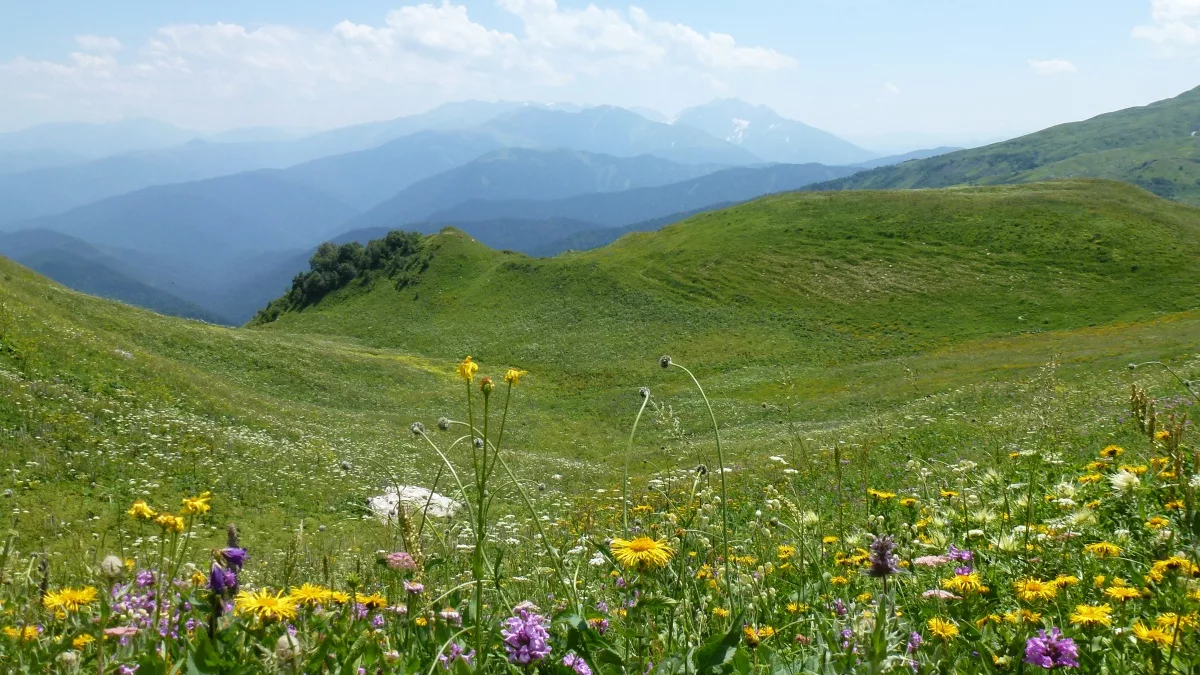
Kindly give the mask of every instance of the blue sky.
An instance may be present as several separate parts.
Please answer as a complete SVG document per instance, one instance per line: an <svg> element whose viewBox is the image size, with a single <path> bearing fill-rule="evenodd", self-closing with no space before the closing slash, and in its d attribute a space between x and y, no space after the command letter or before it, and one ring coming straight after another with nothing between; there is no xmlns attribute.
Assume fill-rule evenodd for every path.
<svg viewBox="0 0 1200 675"><path fill-rule="evenodd" d="M959 142L1014 134L1175 95L1200 84L1200 0L1011 0L1001 3L906 0L643 0L634 4L567 0L342 0L335 2L263 0L185 2L45 0L35 3L9 4L0 23L0 131L56 120L100 121L141 115L208 132L239 126L322 128L418 112L450 99L520 99L652 107L668 114L719 97L736 97L770 106L781 113L873 146Z"/></svg>

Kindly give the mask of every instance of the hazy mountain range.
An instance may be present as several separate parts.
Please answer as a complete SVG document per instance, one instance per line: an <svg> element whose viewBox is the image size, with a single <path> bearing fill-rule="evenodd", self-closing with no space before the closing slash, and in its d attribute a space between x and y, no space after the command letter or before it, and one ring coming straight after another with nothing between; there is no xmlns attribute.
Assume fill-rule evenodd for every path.
<svg viewBox="0 0 1200 675"><path fill-rule="evenodd" d="M880 157L839 137L742 101L721 100L683 111L675 118L608 106L585 108L514 102L459 102L416 115L308 134L276 129L246 129L204 136L145 119L109 125L51 125L0 135L0 232L0 252L73 287L168 313L239 324L287 288L321 241L369 241L397 228L432 233L451 225L492 247L541 256L602 246L629 232L654 230L689 216L773 193L804 189L903 188L1093 176L1116 178L1142 185L1162 196L1200 203L1200 150L1193 132L1200 131L1200 93L1193 91L1170 100L1051 129L982 148L939 147Z"/></svg>

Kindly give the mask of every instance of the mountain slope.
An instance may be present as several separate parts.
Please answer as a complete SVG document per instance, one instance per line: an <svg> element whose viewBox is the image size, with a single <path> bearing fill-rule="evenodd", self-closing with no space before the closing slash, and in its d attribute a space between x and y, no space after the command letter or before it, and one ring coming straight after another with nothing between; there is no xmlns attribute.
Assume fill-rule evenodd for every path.
<svg viewBox="0 0 1200 675"><path fill-rule="evenodd" d="M457 225L477 221L519 218L541 220L553 218L565 218L596 223L603 226L622 226L689 211L694 211L717 205L744 201L770 193L796 190L811 184L854 173L856 168L809 165L776 165L758 168L740 167L722 170L683 182L611 193L586 194L557 200L468 201L428 216L428 222Z"/></svg>
<svg viewBox="0 0 1200 675"><path fill-rule="evenodd" d="M574 113L536 108L524 108L502 115L478 128L496 135L505 145L544 148L561 148L628 157L643 155L651 155L682 164L709 164L742 165L761 163L762 159L749 151L690 127L655 122L628 110L610 106L599 106Z"/></svg>
<svg viewBox="0 0 1200 675"><path fill-rule="evenodd" d="M836 165L853 164L871 159L874 154L829 133L802 123L782 117L766 106L755 106L736 99L723 99L685 110L675 119L675 124L688 126L737 145L768 161L786 163L818 163Z"/></svg>
<svg viewBox="0 0 1200 675"><path fill-rule="evenodd" d="M265 171L182 184L158 186L111 198L64 213L23 223L20 229L48 229L71 235L92 243L174 256L200 264L216 260L228 260L231 253L304 247L335 231L338 224L354 213L352 208L334 199Z"/></svg>
<svg viewBox="0 0 1200 675"><path fill-rule="evenodd" d="M199 134L150 119L136 118L108 123L48 123L12 132L0 133L0 153L15 152L50 152L89 158L96 158L125 153L160 149L182 144L196 138Z"/></svg>
<svg viewBox="0 0 1200 675"><path fill-rule="evenodd" d="M705 213L651 234L632 234L603 249L545 259L497 253L450 229L427 240L428 268L398 289L395 283L350 284L303 311L283 313L268 329L342 336L367 344L447 357L468 349L501 361L525 364L533 372L597 373L614 362L652 362L667 345L687 362L717 369L786 363L827 364L897 356L982 337L1071 328L1146 317L1200 306L1200 288L1193 282L1200 270L1200 220L1195 209L1162 200L1136 188L1112 182L1076 181L1002 187L910 192L797 193L777 195L721 211ZM555 326L527 338L532 326ZM474 329L485 311L488 329Z"/></svg>
<svg viewBox="0 0 1200 675"><path fill-rule="evenodd" d="M930 158L962 150L964 148L944 146L933 148L916 150L896 155L891 155L857 163L852 166L859 168L870 169L891 166L914 160Z"/></svg>
<svg viewBox="0 0 1200 675"><path fill-rule="evenodd" d="M430 215L470 200L547 200L591 193L609 193L647 186L664 185L710 173L715 167L677 164L653 156L619 157L566 150L544 150L512 148L490 153L462 166L413 184L373 209L349 222L349 230L376 227L397 227L426 220ZM527 218L526 214L517 213L512 218Z"/></svg>
<svg viewBox="0 0 1200 675"><path fill-rule="evenodd" d="M119 301L171 315L220 323L225 321L213 313L161 289L147 284L128 274L122 261L78 239L50 231L28 230L10 234L0 234L0 253L74 290Z"/></svg>
<svg viewBox="0 0 1200 675"><path fill-rule="evenodd" d="M1064 124L1009 141L876 170L824 185L820 189L873 189L941 187L950 185L1015 183L1054 178L1098 177L1128 181L1165 197L1200 205L1200 136L1194 135L1200 128L1200 87L1171 99L1111 113L1080 122Z"/></svg>

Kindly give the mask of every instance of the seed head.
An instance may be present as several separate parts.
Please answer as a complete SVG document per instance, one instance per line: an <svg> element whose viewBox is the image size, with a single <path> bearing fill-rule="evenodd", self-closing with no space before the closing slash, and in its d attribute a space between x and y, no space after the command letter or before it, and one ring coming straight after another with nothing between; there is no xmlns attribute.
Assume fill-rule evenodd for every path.
<svg viewBox="0 0 1200 675"><path fill-rule="evenodd" d="M442 417L438 419L437 424L438 428L443 431L447 431L450 426L450 421L447 417Z"/></svg>
<svg viewBox="0 0 1200 675"><path fill-rule="evenodd" d="M649 397L650 393L649 388L645 387L640 387L638 393L640 398L645 399Z"/></svg>
<svg viewBox="0 0 1200 675"><path fill-rule="evenodd" d="M411 425L411 430L414 436L419 436L424 434L425 430L424 426L421 422L417 421Z"/></svg>
<svg viewBox="0 0 1200 675"><path fill-rule="evenodd" d="M671 365L672 361L671 357L668 355L662 355L659 360L659 364L662 368L666 369Z"/></svg>

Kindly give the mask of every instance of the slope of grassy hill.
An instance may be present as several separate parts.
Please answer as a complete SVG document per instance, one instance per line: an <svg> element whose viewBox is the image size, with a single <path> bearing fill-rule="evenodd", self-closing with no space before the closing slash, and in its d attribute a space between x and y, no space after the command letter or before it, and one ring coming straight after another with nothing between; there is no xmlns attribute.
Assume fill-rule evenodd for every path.
<svg viewBox="0 0 1200 675"><path fill-rule="evenodd" d="M288 558L287 543L301 523L319 550L385 549L384 532L364 522L364 500L395 480L430 485L438 467L429 450L405 431L411 422L461 416L461 383L453 375L454 362L470 352L492 376L511 364L531 370L514 396L510 430L515 468L525 477L551 485L540 504L550 509L572 493L611 485L641 385L653 389L656 403L640 429L637 474L704 461L706 413L688 383L656 364L664 351L698 371L717 409L736 483L796 441L820 448L835 441L876 449L875 460L900 466L906 455L943 457L947 438L989 448L1023 440L1032 425L1063 419L1063 442L1103 442L1109 425L1067 426L1068 412L1117 419L1130 361L1172 357L1189 379L1200 374L1194 355L1200 324L1195 286L1196 211L1114 182L1071 182L942 192L783 195L688 220L656 233L631 235L604 249L540 260L488 250L453 230L426 239L431 265L415 283L399 291L385 278L339 290L317 305L256 329L230 329L166 317L75 293L0 258L0 462L21 549L85 550L94 531L121 538L125 510L134 498L167 505L205 488L218 494L201 549L219 540L221 523L238 521L264 570ZM1052 383L1043 366L1058 355Z"/></svg>
<svg viewBox="0 0 1200 675"><path fill-rule="evenodd" d="M1200 87L1167 100L1102 115L1085 121L1060 125L1009 141L869 171L814 187L818 189L875 189L943 187L952 185L1017 183L1057 178L1095 177L1117 179L1139 185L1163 197L1200 205L1200 117Z"/></svg>

